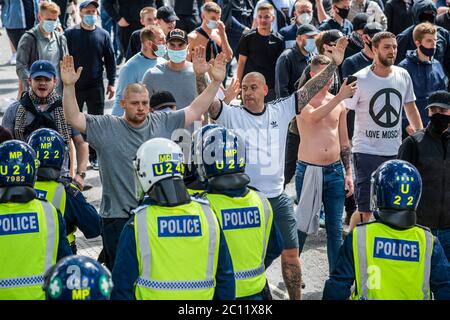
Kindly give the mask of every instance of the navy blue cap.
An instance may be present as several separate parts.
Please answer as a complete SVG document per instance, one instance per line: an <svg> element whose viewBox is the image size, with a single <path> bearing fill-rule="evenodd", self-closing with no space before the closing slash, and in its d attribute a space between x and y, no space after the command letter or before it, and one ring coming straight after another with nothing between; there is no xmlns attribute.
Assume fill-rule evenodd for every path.
<svg viewBox="0 0 450 320"><path fill-rule="evenodd" d="M298 36L301 35L313 36L318 34L319 33L315 26L314 26L310 24L303 24L299 27L298 27L296 35Z"/></svg>
<svg viewBox="0 0 450 320"><path fill-rule="evenodd" d="M165 21L167 23L174 21L179 20L179 19L175 12L173 8L169 6L161 6L157 11L157 16L156 14L157 19L161 19Z"/></svg>
<svg viewBox="0 0 450 320"><path fill-rule="evenodd" d="M448 91L444 90L440 90L431 94L428 99L428 103L426 107L427 108L433 107L438 107L446 109L450 109L450 94Z"/></svg>
<svg viewBox="0 0 450 320"><path fill-rule="evenodd" d="M92 0L90 1L85 1L81 3L80 4L79 6L80 10L87 7L88 6L92 4L93 5L97 8L99 7L99 3L96 1L92 1Z"/></svg>
<svg viewBox="0 0 450 320"><path fill-rule="evenodd" d="M40 76L43 76L50 79L54 77L56 77L56 70L52 63L46 60L37 60L31 65L30 72L30 77L33 79Z"/></svg>

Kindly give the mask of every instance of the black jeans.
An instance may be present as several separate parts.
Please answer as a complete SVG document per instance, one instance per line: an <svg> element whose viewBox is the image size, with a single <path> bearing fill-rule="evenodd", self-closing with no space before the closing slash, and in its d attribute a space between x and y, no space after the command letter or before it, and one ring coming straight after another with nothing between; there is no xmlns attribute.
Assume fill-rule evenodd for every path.
<svg viewBox="0 0 450 320"><path fill-rule="evenodd" d="M97 115L101 115L104 113L105 95L105 90L103 85L84 90L76 90L76 97L79 108L82 113L84 105L86 102L87 110L87 114ZM89 160L92 161L97 158L96 151L89 146ZM86 139L85 135L84 137L85 141Z"/></svg>
<svg viewBox="0 0 450 320"><path fill-rule="evenodd" d="M129 218L102 218L102 233L103 251L103 255L102 260L111 272L113 269L116 256L119 239L122 231Z"/></svg>
<svg viewBox="0 0 450 320"><path fill-rule="evenodd" d="M286 145L285 160L284 178L285 178L284 182L284 186L289 183L295 174L296 168L296 163L298 154L298 150L300 141L300 137L297 135L289 131L287 137Z"/></svg>
<svg viewBox="0 0 450 320"><path fill-rule="evenodd" d="M6 29L8 37L13 45L13 46L17 51L18 44L22 35L28 30L24 29Z"/></svg>

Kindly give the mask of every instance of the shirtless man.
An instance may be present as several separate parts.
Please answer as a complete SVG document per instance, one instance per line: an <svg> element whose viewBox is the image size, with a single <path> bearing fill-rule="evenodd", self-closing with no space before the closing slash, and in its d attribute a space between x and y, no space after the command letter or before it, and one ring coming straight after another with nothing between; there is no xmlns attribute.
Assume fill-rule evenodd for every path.
<svg viewBox="0 0 450 320"><path fill-rule="evenodd" d="M350 147L347 130L346 115L346 109L343 100L352 96L356 90L356 82L349 85L344 82L336 96L328 92L333 80L331 80L317 93L296 118L301 138L298 154L298 158L295 178L297 197L299 204L298 213L299 227L303 230L301 221L314 214L319 214L321 200L323 203L326 216L327 251L330 274L334 266L340 249L342 238L342 214L344 206L345 196L349 197L353 192L353 186L352 173L350 165ZM313 58L311 62L311 77L320 72L332 61L327 56L319 55ZM298 230L299 246L299 252L301 253L307 234L302 231ZM305 189L302 195L302 187L305 182ZM346 195L344 190L348 190Z"/></svg>
<svg viewBox="0 0 450 320"><path fill-rule="evenodd" d="M202 24L188 35L189 42L188 61L191 61L191 54L195 47L202 46L206 48L206 60L209 61L219 53L223 51L228 62L230 62L233 57L233 53L228 41L224 23L220 21L221 15L221 10L220 6L213 2L208 2L203 5L202 10Z"/></svg>

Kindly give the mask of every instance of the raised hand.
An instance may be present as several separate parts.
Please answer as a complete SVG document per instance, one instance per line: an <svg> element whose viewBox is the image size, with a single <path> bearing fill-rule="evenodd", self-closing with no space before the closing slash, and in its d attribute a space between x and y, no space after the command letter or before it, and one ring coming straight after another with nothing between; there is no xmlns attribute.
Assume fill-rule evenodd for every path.
<svg viewBox="0 0 450 320"><path fill-rule="evenodd" d="M224 102L228 104L237 97L237 96L240 92L240 83L238 79L232 77L230 85L228 87L224 92Z"/></svg>
<svg viewBox="0 0 450 320"><path fill-rule="evenodd" d="M345 79L340 88L338 95L343 99L351 98L355 93L357 88L357 81L354 82L350 84L347 84L348 80L349 79Z"/></svg>
<svg viewBox="0 0 450 320"><path fill-rule="evenodd" d="M195 74L200 75L202 75L209 71L210 67L211 67L209 63L206 60L206 50L204 46L198 46L194 48L194 52L192 56L193 67Z"/></svg>
<svg viewBox="0 0 450 320"><path fill-rule="evenodd" d="M64 85L68 86L73 85L77 82L81 74L83 67L79 67L76 72L74 66L73 56L67 55L65 56L64 56L62 61L60 61L60 67L61 79Z"/></svg>
<svg viewBox="0 0 450 320"><path fill-rule="evenodd" d="M348 44L348 40L346 37L342 37L337 41L336 46L332 47L331 48L331 53L325 52L325 56L326 55L333 60L333 61L336 65L340 65L342 62L344 58L345 50Z"/></svg>
<svg viewBox="0 0 450 320"><path fill-rule="evenodd" d="M220 54L219 53L213 61L212 59L213 65L209 73L212 79L212 80L222 83L226 76L226 67L227 63L226 56L222 51Z"/></svg>

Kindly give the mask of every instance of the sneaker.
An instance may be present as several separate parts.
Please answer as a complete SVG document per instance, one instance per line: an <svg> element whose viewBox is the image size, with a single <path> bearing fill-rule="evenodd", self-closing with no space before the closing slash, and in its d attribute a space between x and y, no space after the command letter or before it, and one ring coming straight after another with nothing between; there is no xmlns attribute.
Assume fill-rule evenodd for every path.
<svg viewBox="0 0 450 320"><path fill-rule="evenodd" d="M16 65L16 53L13 53L11 56L10 60L9 64L10 62L10 65Z"/></svg>
<svg viewBox="0 0 450 320"><path fill-rule="evenodd" d="M99 170L99 167L98 160L96 159L90 162L90 163L93 170Z"/></svg>

